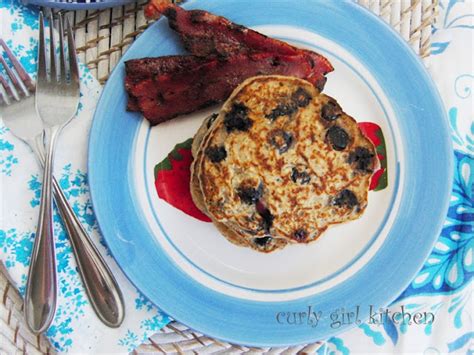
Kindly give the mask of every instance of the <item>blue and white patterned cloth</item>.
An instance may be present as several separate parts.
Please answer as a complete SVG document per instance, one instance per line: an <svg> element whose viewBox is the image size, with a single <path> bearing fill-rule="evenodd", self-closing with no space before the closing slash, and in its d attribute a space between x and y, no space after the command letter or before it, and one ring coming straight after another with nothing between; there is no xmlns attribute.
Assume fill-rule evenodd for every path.
<svg viewBox="0 0 474 355"><path fill-rule="evenodd" d="M404 353L408 352L430 354L452 352L473 353L472 341L474 337L472 305L472 279L474 271L474 136L472 83L474 78L472 55L468 48L473 39L474 19L473 1L441 1L441 16L433 35L433 53L430 59L429 69L444 100L451 124L454 147L454 184L449 212L440 237L432 253L415 279L389 308L392 312L399 311L402 305L409 312L432 312L436 317L432 324L410 325L387 321L377 324L365 323L345 333L327 340L319 350L319 354L348 353ZM73 352L118 352L131 351L168 322L169 318L158 310L130 284L108 253L100 234L91 206L87 182L86 162L88 133L93 113L101 88L85 67L81 66L82 88L79 116L65 128L58 145L55 174L81 221L98 244L117 278L124 293L127 314L123 326L118 329L106 328L95 316L84 293L69 243L57 215L55 215L55 228L59 283L59 304L53 325L46 334L57 350ZM27 146L13 136L0 121L0 167L2 206L0 217L0 258L19 290L23 294L36 223L41 185L38 166ZM11 0L0 0L1 35L30 74L34 76L36 47L37 13Z"/></svg>

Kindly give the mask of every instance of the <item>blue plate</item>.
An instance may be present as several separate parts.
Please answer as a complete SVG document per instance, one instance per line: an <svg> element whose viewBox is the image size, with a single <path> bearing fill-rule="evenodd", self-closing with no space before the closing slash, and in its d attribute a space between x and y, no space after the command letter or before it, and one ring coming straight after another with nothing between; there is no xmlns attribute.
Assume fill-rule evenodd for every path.
<svg viewBox="0 0 474 355"><path fill-rule="evenodd" d="M354 326L357 322L339 323L341 312L358 312L358 320L366 320L371 306L378 308L387 305L399 295L415 276L434 245L447 212L451 182L451 142L443 105L431 80L417 56L393 30L375 16L353 2L330 1L273 1L270 7L267 2L250 0L221 1L202 0L187 2L183 7L205 9L265 33L320 52L329 58L336 70L328 76L325 91L338 99L345 111L363 121L373 121L381 126L387 143L389 182L387 190L369 193L369 205L361 219L329 229L319 240L307 246L290 246L279 252L265 255L234 246L218 235L213 226L196 220L174 209L155 195L153 167L178 143L192 136L209 110L151 127L136 114L124 111L127 99L124 87L124 61L134 58L182 53L178 37L168 28L166 19L160 20L141 35L126 53L108 80L96 109L89 142L89 179L94 208L103 235L112 253L127 276L150 300L178 321L207 335L230 342L255 346L282 346L324 339Z"/></svg>

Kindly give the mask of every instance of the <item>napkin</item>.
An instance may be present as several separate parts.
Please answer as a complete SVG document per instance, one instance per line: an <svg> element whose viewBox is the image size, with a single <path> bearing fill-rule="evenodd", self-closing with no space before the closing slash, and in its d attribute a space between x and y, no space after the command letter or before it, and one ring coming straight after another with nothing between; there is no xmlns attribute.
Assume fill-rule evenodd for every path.
<svg viewBox="0 0 474 355"><path fill-rule="evenodd" d="M54 320L46 335L57 350L63 352L113 353L131 351L168 323L170 319L149 302L126 278L109 253L101 236L92 208L87 180L87 152L89 131L95 107L101 91L100 85L84 65L80 65L81 91L78 115L66 126L58 141L55 160L55 175L71 205L113 272L123 293L126 307L126 314L122 326L117 329L109 328L100 322L90 305L79 276L69 240L62 226L58 213L54 214L54 227L58 282L58 306ZM6 267L9 275L22 295L24 295L28 269L38 217L42 177L34 156L28 146L14 136L5 126L2 119L0 123L0 167L2 208L0 212L0 260ZM1 0L0 4L1 36L31 76L35 78L38 26L38 12L32 7L27 8L15 1Z"/></svg>

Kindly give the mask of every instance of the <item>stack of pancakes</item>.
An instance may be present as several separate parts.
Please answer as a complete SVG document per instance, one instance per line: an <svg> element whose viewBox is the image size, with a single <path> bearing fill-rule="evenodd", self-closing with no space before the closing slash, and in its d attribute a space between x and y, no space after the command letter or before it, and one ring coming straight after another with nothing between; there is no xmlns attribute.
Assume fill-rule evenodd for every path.
<svg viewBox="0 0 474 355"><path fill-rule="evenodd" d="M194 138L191 189L193 199L199 209L209 216L222 234L233 243L263 252L270 252L282 248L291 243L307 243L315 240L332 224L336 224L359 218L366 207L371 176L378 164L374 146L361 132L355 120L343 112L337 102L329 96L319 93L315 87L307 81L287 76L257 76L242 83L224 104L219 114L206 119Z"/></svg>

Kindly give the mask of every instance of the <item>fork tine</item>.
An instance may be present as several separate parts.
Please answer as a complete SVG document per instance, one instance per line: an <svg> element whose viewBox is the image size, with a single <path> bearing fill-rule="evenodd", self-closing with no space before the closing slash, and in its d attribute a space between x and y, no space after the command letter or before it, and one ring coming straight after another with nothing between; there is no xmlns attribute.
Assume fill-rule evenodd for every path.
<svg viewBox="0 0 474 355"><path fill-rule="evenodd" d="M66 80L66 76L67 70L65 58L64 53L65 50L64 45L64 38L65 38L64 34L64 30L62 13L60 11L58 15L59 17L59 34L60 42L59 40L60 46L60 58L59 69L60 75L59 73L60 78L64 78L64 80Z"/></svg>
<svg viewBox="0 0 474 355"><path fill-rule="evenodd" d="M3 57L1 55L0 57L0 62L3 66L14 87L17 94L18 94L18 98L22 96L26 96L26 94L23 88L19 82L16 76L7 64ZM2 77L3 81L7 81L3 78Z"/></svg>
<svg viewBox="0 0 474 355"><path fill-rule="evenodd" d="M39 17L39 35L38 52L38 56L37 67L38 65L37 74L37 82L43 81L47 81L47 75L46 62L45 58L46 54L44 30L44 25L43 14L40 10Z"/></svg>
<svg viewBox="0 0 474 355"><path fill-rule="evenodd" d="M54 25L54 19L52 11L51 12L49 16L49 23L50 45L50 77L52 82L54 82L58 80L56 67L56 48L55 44ZM59 81L64 80L64 78L59 77Z"/></svg>
<svg viewBox="0 0 474 355"><path fill-rule="evenodd" d="M6 98L0 90L0 95L4 102L8 105L10 104L10 100L12 99L16 99L16 98L10 86L7 81L3 76L4 75L0 75L0 83L3 88L4 88L6 94Z"/></svg>
<svg viewBox="0 0 474 355"><path fill-rule="evenodd" d="M15 57L9 48L6 44L3 39L0 38L0 46L3 47L4 51L6 52L7 56L15 69L20 79L26 87L29 92L29 93L33 94L35 91L35 86L33 81L20 63Z"/></svg>
<svg viewBox="0 0 474 355"><path fill-rule="evenodd" d="M68 42L68 47L69 63L71 74L71 83L79 84L79 74L77 57L75 45L72 28L69 21L67 17L66 18L66 22Z"/></svg>

